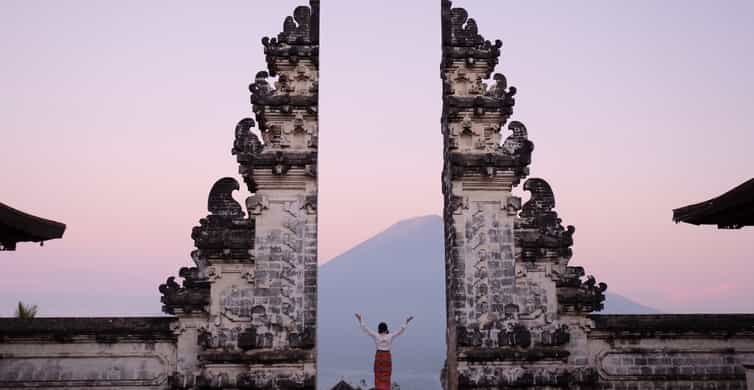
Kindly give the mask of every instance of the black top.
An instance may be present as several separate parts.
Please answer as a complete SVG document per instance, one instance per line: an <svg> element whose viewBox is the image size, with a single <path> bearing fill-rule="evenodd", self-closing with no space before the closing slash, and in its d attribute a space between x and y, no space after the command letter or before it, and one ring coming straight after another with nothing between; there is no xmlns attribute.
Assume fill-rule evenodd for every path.
<svg viewBox="0 0 754 390"><path fill-rule="evenodd" d="M0 202L0 250L15 250L16 242L40 242L63 237L66 225L62 223L42 218L22 212Z"/></svg>
<svg viewBox="0 0 754 390"><path fill-rule="evenodd" d="M716 225L720 228L734 229L738 229L744 226L754 226L754 179L752 179L720 196L703 202L687 206L673 210L673 220L676 222L684 222L696 225Z"/></svg>

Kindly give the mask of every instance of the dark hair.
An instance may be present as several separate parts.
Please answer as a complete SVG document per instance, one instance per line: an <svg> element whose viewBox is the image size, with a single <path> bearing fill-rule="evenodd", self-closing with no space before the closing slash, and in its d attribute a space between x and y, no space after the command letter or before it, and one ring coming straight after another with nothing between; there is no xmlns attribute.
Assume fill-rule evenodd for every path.
<svg viewBox="0 0 754 390"><path fill-rule="evenodd" d="M381 334L385 334L389 333L387 324L383 322L380 322L378 326L378 333Z"/></svg>

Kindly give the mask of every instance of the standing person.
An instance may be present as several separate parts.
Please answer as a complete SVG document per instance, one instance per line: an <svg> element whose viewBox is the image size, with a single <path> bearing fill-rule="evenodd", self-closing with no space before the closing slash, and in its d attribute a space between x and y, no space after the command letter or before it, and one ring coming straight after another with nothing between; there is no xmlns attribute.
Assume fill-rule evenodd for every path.
<svg viewBox="0 0 754 390"><path fill-rule="evenodd" d="M393 340L402 334L406 329L413 316L409 316L397 332L393 333L389 332L387 324L383 322L379 323L377 333L366 326L364 322L361 314L357 313L354 316L358 319L361 329L370 336L374 340L376 347L376 351L374 363L374 375L375 385L374 390L390 390L391 386L392 365L390 349Z"/></svg>

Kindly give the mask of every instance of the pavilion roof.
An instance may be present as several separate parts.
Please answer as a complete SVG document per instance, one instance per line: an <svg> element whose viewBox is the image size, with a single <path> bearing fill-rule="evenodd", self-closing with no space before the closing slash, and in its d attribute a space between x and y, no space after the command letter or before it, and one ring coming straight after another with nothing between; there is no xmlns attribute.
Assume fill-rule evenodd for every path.
<svg viewBox="0 0 754 390"><path fill-rule="evenodd" d="M716 225L720 228L731 229L738 229L744 226L754 226L754 179L752 179L715 198L702 202L690 205L673 210L673 219L676 223L680 222L684 222L696 225Z"/></svg>
<svg viewBox="0 0 754 390"><path fill-rule="evenodd" d="M42 242L53 239L61 238L66 228L65 224L28 214L4 204L0 202L0 250L15 250L17 242Z"/></svg>

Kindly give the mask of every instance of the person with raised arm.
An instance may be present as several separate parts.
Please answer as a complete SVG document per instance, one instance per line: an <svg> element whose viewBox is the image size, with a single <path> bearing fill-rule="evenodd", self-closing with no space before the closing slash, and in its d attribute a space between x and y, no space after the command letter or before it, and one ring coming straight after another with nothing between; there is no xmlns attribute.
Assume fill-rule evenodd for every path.
<svg viewBox="0 0 754 390"><path fill-rule="evenodd" d="M392 361L390 350L394 339L404 333L409 323L415 317L411 316L407 318L398 331L394 333L390 333L386 322L379 322L377 332L367 327L361 314L356 313L355 316L359 322L361 329L375 341L376 351L374 362L374 381L375 383L374 390L391 390Z"/></svg>

